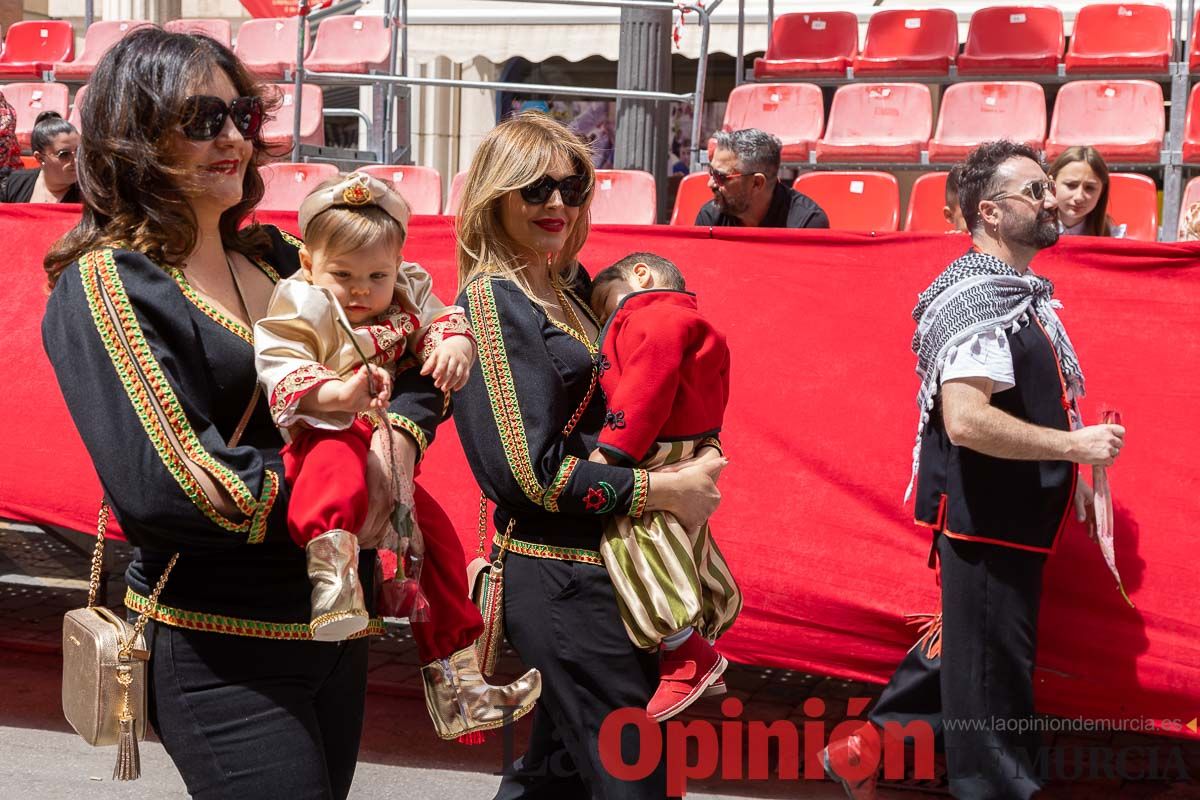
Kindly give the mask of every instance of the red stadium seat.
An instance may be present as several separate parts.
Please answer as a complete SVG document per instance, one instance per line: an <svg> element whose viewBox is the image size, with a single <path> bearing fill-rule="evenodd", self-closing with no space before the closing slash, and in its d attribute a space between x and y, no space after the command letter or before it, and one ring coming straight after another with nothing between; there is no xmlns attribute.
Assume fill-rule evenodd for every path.
<svg viewBox="0 0 1200 800"><path fill-rule="evenodd" d="M596 182L590 208L590 219L593 224L654 224L657 218L656 189L654 178L649 173L637 170L596 170Z"/></svg>
<svg viewBox="0 0 1200 800"><path fill-rule="evenodd" d="M166 22L163 26L164 30L175 33L199 34L207 36L217 41L227 47L232 47L232 35L230 21L223 19L180 19Z"/></svg>
<svg viewBox="0 0 1200 800"><path fill-rule="evenodd" d="M819 162L856 161L917 162L929 139L932 122L932 107L929 89L925 85L902 83L879 84L857 83L841 86L835 93L824 136L816 145L816 158Z"/></svg>
<svg viewBox="0 0 1200 800"><path fill-rule="evenodd" d="M128 33L135 29L151 24L146 21L126 20L95 21L86 31L82 49L73 61L62 60L54 64L53 70L56 81L85 81L89 78L99 61L109 49Z"/></svg>
<svg viewBox="0 0 1200 800"><path fill-rule="evenodd" d="M760 84L748 83L737 87L730 93L725 112L723 127L725 131L757 128L776 135L783 143L782 160L786 162L808 161L810 151L821 135L824 124L823 98L820 88L810 84ZM715 140L709 139L709 159L715 150Z"/></svg>
<svg viewBox="0 0 1200 800"><path fill-rule="evenodd" d="M1189 71L1194 73L1200 71L1200 38L1190 33L1189 56ZM1199 12L1193 21L1192 26L1189 30L1193 32L1197 30L1197 25L1200 24L1200 14Z"/></svg>
<svg viewBox="0 0 1200 800"><path fill-rule="evenodd" d="M1144 175L1133 173L1110 173L1108 214L1116 224L1126 224L1125 238L1142 241L1158 241L1158 189L1154 180Z"/></svg>
<svg viewBox="0 0 1200 800"><path fill-rule="evenodd" d="M1060 88L1051 121L1045 148L1047 159L1053 160L1067 147L1075 145L1092 145L1110 162L1157 162L1160 157L1165 125L1162 89L1158 84L1144 80L1110 81L1095 80L1066 83Z"/></svg>
<svg viewBox="0 0 1200 800"><path fill-rule="evenodd" d="M995 6L980 9L971 16L966 43L956 62L960 75L985 73L998 74L1022 72L1055 74L1064 52L1063 18L1060 9L1047 6Z"/></svg>
<svg viewBox="0 0 1200 800"><path fill-rule="evenodd" d="M298 211L301 203L320 183L339 174L337 167L331 164L315 163L295 163L277 162L260 167L260 173L264 183L265 193L257 208L267 210Z"/></svg>
<svg viewBox="0 0 1200 800"><path fill-rule="evenodd" d="M36 169L41 166L39 161L33 156L29 156L21 155L22 169Z"/></svg>
<svg viewBox="0 0 1200 800"><path fill-rule="evenodd" d="M935 162L953 162L961 160L979 144L1001 138L1028 144L1040 150L1046 134L1046 108L1044 92L1041 86L1031 82L1015 81L990 83L978 82L952 84L943 93L937 126L928 148L929 160Z"/></svg>
<svg viewBox="0 0 1200 800"><path fill-rule="evenodd" d="M709 175L705 172L697 172L685 176L679 186L670 220L670 225L677 226L693 226L700 210L705 204L713 199L713 194L708 185Z"/></svg>
<svg viewBox="0 0 1200 800"><path fill-rule="evenodd" d="M295 101L294 84L274 84L273 88L281 94L280 104L263 125L262 138L274 151L289 150L293 147L293 132L295 117ZM325 142L323 112L323 94L320 86L312 84L303 84L301 99L301 117L300 132L301 144L323 146Z"/></svg>
<svg viewBox="0 0 1200 800"><path fill-rule="evenodd" d="M1196 84L1191 91L1187 109L1184 131L1184 138L1182 146L1182 155L1184 163L1200 163L1200 112L1197 105L1200 100L1200 84Z"/></svg>
<svg viewBox="0 0 1200 800"><path fill-rule="evenodd" d="M941 233L952 232L953 226L945 220L943 212L945 205L945 190L948 172L934 172L921 175L912 186L903 229L910 232L924 232Z"/></svg>
<svg viewBox="0 0 1200 800"><path fill-rule="evenodd" d="M445 213L449 215L457 215L467 175L466 169L455 174L452 179L448 194Z"/></svg>
<svg viewBox="0 0 1200 800"><path fill-rule="evenodd" d="M391 49L391 31L386 27L383 16L333 16L319 23L311 55L305 59L305 68L319 72L341 72L365 74L371 71L387 71Z"/></svg>
<svg viewBox="0 0 1200 800"><path fill-rule="evenodd" d="M14 23L8 30L4 43L3 53L0 57L0 79L17 80L41 80L44 72L52 69L55 63L70 60L74 55L74 32L71 23L66 21L51 20L47 21L22 21Z"/></svg>
<svg viewBox="0 0 1200 800"><path fill-rule="evenodd" d="M68 109L68 90L65 85L56 83L11 83L0 88L7 101L14 109L16 116L16 134L22 150L30 150L30 138L37 116L44 111L56 111L65 117Z"/></svg>
<svg viewBox="0 0 1200 800"><path fill-rule="evenodd" d="M87 86L83 85L77 90L73 99L70 105L70 111L68 117L68 121L78 129L82 131L81 120L81 109L87 90Z"/></svg>
<svg viewBox="0 0 1200 800"><path fill-rule="evenodd" d="M441 176L436 169L421 166L405 165L373 165L358 168L359 171L390 183L408 203L414 214L425 215L436 215L441 213L442 203L442 191Z"/></svg>
<svg viewBox="0 0 1200 800"><path fill-rule="evenodd" d="M895 177L888 173L868 171L849 171L845 172L812 172L798 176L792 188L810 197L824 210L830 222L830 228L835 230L858 231L893 232L898 229L899 211L899 188Z"/></svg>
<svg viewBox="0 0 1200 800"><path fill-rule="evenodd" d="M1167 73L1171 57L1173 42L1170 11L1164 6L1146 4L1121 3L1085 5L1076 15L1073 34L1065 57L1066 73L1117 73L1140 72Z"/></svg>
<svg viewBox="0 0 1200 800"><path fill-rule="evenodd" d="M885 10L874 13L869 20L862 52L853 62L855 76L872 76L906 74L946 75L958 52L958 24L956 12L945 9L922 10Z"/></svg>
<svg viewBox="0 0 1200 800"><path fill-rule="evenodd" d="M280 18L250 19L243 23L238 32L235 52L249 70L262 78L283 78L286 71L295 70L298 30L298 21L296 17ZM311 34L305 34L306 59L311 46Z"/></svg>
<svg viewBox="0 0 1200 800"><path fill-rule="evenodd" d="M850 12L836 11L817 13L797 13L783 14L775 19L765 57L754 59L754 73L756 80L819 75L844 75L858 53L858 23L856 15Z"/></svg>

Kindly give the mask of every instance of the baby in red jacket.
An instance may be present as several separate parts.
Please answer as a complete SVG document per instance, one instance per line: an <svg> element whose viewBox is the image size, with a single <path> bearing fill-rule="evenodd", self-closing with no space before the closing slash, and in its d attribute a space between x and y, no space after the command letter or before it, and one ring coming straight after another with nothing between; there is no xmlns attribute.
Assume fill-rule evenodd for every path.
<svg viewBox="0 0 1200 800"><path fill-rule="evenodd" d="M654 469L689 459L703 446L720 447L718 438L729 393L729 353L725 339L699 312L695 295L686 291L683 276L670 260L648 253L635 253L604 270L593 280L592 307L605 323L600 342L599 382L607 402L606 422L590 460ZM615 589L619 609L630 639L640 648L660 651L660 683L646 710L658 722L678 714L701 696L723 694L726 661L710 644L731 626L742 606L741 593L705 522L698 531L687 531L673 515L654 510L637 517L613 516L604 533L600 550Z"/></svg>

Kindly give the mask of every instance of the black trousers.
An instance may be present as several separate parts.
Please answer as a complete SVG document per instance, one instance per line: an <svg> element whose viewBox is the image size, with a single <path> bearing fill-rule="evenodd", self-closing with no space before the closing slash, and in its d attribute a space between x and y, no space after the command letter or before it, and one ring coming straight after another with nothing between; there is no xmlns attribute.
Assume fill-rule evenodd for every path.
<svg viewBox="0 0 1200 800"><path fill-rule="evenodd" d="M528 750L504 775L495 800L660 800L665 797L665 761L660 757L652 774L640 781L621 781L611 775L600 757L599 733L607 714L622 707L645 708L658 683L657 656L638 651L630 641L618 613L613 587L604 566L529 557L508 553L505 563L504 612L508 639L525 663L541 671L543 686ZM625 764L637 763L640 744L637 727L624 726L620 751Z"/></svg>
<svg viewBox="0 0 1200 800"><path fill-rule="evenodd" d="M936 545L941 565L942 620L942 652L940 658L928 658L922 647L914 647L900 664L868 717L877 725L926 721L944 744L951 794L961 800L1026 800L1041 788L1033 764L1039 737L1032 729L1034 711L1032 675L1036 650L1037 624L1045 556L1039 553L939 536Z"/></svg>
<svg viewBox="0 0 1200 800"><path fill-rule="evenodd" d="M364 714L368 645L366 638L342 643L273 640L186 630L150 622L146 634L151 651L149 693L150 721L193 797L205 800L230 799L339 800L348 796L356 765Z"/></svg>

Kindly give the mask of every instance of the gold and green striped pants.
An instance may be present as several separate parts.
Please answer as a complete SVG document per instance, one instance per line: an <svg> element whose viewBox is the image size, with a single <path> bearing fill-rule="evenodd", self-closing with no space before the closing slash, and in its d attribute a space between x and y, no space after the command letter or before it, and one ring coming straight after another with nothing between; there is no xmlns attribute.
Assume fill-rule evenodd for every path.
<svg viewBox="0 0 1200 800"><path fill-rule="evenodd" d="M600 552L615 589L619 610L631 641L639 648L655 650L665 636L693 626L705 639L714 640L732 625L742 607L742 595L706 523L697 533L689 534L672 514L660 511L649 511L639 518L614 516L603 533ZM690 458L698 445L697 441L657 443L651 454L639 467L651 470Z"/></svg>

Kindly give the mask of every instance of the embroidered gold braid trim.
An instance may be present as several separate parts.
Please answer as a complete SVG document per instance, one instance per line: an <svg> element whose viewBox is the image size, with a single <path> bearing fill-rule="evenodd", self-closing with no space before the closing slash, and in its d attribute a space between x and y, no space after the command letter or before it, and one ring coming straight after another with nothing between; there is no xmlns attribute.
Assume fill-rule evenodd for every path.
<svg viewBox="0 0 1200 800"><path fill-rule="evenodd" d="M648 497L648 472L643 469L633 469L633 487L628 516L634 518L643 517Z"/></svg>
<svg viewBox="0 0 1200 800"><path fill-rule="evenodd" d="M80 259L80 276L94 324L143 428L167 470L194 504L213 522L228 531L247 534L248 542L261 542L266 530L266 521L279 490L279 477L271 470L264 471L262 495L258 500L236 473L213 457L201 444L145 338L120 278L112 250L90 252ZM185 463L185 458L198 465L222 485L248 519L236 523L218 512ZM120 323L119 332L105 306L106 296L113 306ZM166 417L170 430L164 427L155 407Z"/></svg>
<svg viewBox="0 0 1200 800"><path fill-rule="evenodd" d="M309 622L287 623L262 621L184 610L165 605L159 602L152 610L150 600L128 588L123 604L134 613L143 613L156 622L180 628L232 635L288 640L313 640ZM346 638L353 639L372 635L379 636L384 634L384 625L382 619L372 618L364 630Z"/></svg>
<svg viewBox="0 0 1200 800"><path fill-rule="evenodd" d="M298 249L303 246L303 241L291 234L281 229L278 229L283 241L293 246Z"/></svg>
<svg viewBox="0 0 1200 800"><path fill-rule="evenodd" d="M529 499L537 505L542 506L544 491L537 479L532 462L514 382L506 352L499 318L490 278L485 277L474 282L467 288L468 304L477 339L480 367L501 442L509 465L518 484Z"/></svg>
<svg viewBox="0 0 1200 800"><path fill-rule="evenodd" d="M426 361L441 343L450 337L458 335L465 336L474 342L475 338L469 322L462 313L452 313L431 323L420 341L419 356L422 362Z"/></svg>
<svg viewBox="0 0 1200 800"><path fill-rule="evenodd" d="M426 436L422 429L414 422L406 417L389 411L387 416L392 427L409 433L415 440L419 449L419 456L423 457L428 445L428 441Z"/></svg>
<svg viewBox="0 0 1200 800"><path fill-rule="evenodd" d="M559 512L558 499L564 490L580 460L573 456L566 456L557 474L545 494L544 505L547 510L555 513Z"/></svg>
<svg viewBox="0 0 1200 800"><path fill-rule="evenodd" d="M271 416L276 421L290 407L299 403L304 395L326 382L338 379L338 374L321 364L311 363L298 368L285 376L275 387L269 399Z"/></svg>
<svg viewBox="0 0 1200 800"><path fill-rule="evenodd" d="M185 297L205 315L249 344L253 344L253 331L239 320L229 316L220 311L195 290L188 281L185 272L176 266L167 270L179 286ZM278 283L280 278L276 270L268 263L260 259L255 258L250 260L274 283Z"/></svg>
<svg viewBox="0 0 1200 800"><path fill-rule="evenodd" d="M569 548L529 542L510 538L506 549L514 553L531 557L570 561L598 565L604 565L600 552L581 548ZM494 542L500 546L502 537L497 534L494 538Z"/></svg>

